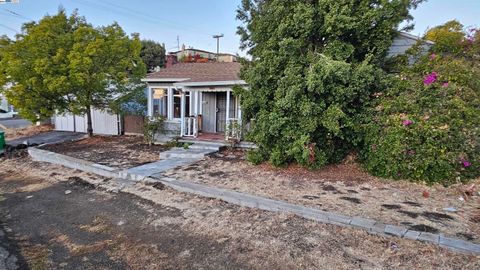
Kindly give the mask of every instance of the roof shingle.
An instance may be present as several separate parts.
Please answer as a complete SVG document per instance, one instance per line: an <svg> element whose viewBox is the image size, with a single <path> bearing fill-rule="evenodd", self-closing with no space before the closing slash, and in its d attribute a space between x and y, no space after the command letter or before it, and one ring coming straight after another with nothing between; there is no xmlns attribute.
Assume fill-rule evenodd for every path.
<svg viewBox="0 0 480 270"><path fill-rule="evenodd" d="M199 82L234 81L241 80L239 76L241 64L237 62L209 62L207 63L180 63L153 73L148 74L147 79L187 79L181 82Z"/></svg>

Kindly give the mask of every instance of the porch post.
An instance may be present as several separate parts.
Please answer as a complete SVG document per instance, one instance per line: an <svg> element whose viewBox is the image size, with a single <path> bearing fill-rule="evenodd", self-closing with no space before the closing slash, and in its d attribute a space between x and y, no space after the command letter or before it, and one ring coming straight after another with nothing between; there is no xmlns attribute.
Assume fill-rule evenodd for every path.
<svg viewBox="0 0 480 270"><path fill-rule="evenodd" d="M198 111L199 99L199 95L198 91L194 91L194 98L193 96L194 102L194 115L197 116L198 116L199 112Z"/></svg>
<svg viewBox="0 0 480 270"><path fill-rule="evenodd" d="M240 96L238 96L236 97L237 105L237 117L239 120L240 125L242 122L242 112L240 100Z"/></svg>
<svg viewBox="0 0 480 270"><path fill-rule="evenodd" d="M226 136L227 140L230 133L229 127L230 121L229 123L230 117L230 89L228 89L226 95L226 125L225 129L226 133Z"/></svg>
<svg viewBox="0 0 480 270"><path fill-rule="evenodd" d="M153 93L153 89L149 87L148 88L148 93L147 97L148 101L147 112L148 110L147 115L150 117L154 116L153 115L153 101L152 97Z"/></svg>
<svg viewBox="0 0 480 270"><path fill-rule="evenodd" d="M181 95L181 128L181 136L183 137L185 134L184 130L185 128L185 94L182 90Z"/></svg>
<svg viewBox="0 0 480 270"><path fill-rule="evenodd" d="M230 92L231 94L230 88L228 91L227 89L226 98L226 117L227 125L230 118Z"/></svg>
<svg viewBox="0 0 480 270"><path fill-rule="evenodd" d="M203 91L199 91L199 114L202 114L203 116Z"/></svg>

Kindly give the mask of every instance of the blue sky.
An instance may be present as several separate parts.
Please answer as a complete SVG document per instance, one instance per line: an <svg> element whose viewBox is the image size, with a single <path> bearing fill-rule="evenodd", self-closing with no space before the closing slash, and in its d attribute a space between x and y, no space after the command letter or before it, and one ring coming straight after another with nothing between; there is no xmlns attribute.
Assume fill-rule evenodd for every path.
<svg viewBox="0 0 480 270"><path fill-rule="evenodd" d="M216 41L210 36L222 33L226 36L221 41L221 52L245 54L239 51L239 37L235 34L238 23L235 18L235 11L241 0L128 0L20 0L20 4L0 4L0 34L6 34L12 37L15 34L14 30L19 31L22 24L31 19L37 20L46 14L55 14L61 4L70 13L73 9L78 8L80 14L86 17L88 21L96 25L106 25L116 21L129 33L136 32L140 33L141 37L155 40L166 44L167 50L177 50L177 36L179 36L180 44L197 48L214 51L216 50ZM467 26L479 26L480 6L480 0L430 0L420 6L417 10L413 11L416 27L412 33L418 35L423 34L428 28L445 22L452 19L457 19Z"/></svg>

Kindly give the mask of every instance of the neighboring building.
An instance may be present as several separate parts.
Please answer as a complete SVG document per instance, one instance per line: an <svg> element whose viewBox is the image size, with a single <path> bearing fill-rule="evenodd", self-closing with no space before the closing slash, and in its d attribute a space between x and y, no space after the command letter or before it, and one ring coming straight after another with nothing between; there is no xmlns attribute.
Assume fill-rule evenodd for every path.
<svg viewBox="0 0 480 270"><path fill-rule="evenodd" d="M0 119L6 119L14 117L16 114L13 109L13 106L9 105L9 104L6 98L1 94L0 95Z"/></svg>
<svg viewBox="0 0 480 270"><path fill-rule="evenodd" d="M406 51L423 39L421 37L415 36L411 34L403 32L399 32L398 36L394 38L393 42L387 54L387 57L393 57L407 53L406 52ZM427 52L431 47L434 43L435 42L429 41L425 41L425 44L422 45L424 51Z"/></svg>
<svg viewBox="0 0 480 270"><path fill-rule="evenodd" d="M237 62L237 58L235 55L226 53L220 53L217 55L216 53L192 48L185 48L184 44L181 49L182 50L168 53L166 63L167 68L179 62L213 62L211 61L220 62Z"/></svg>
<svg viewBox="0 0 480 270"><path fill-rule="evenodd" d="M0 95L0 110L2 110L6 112L9 112L11 106L9 106L8 102L5 97L1 94Z"/></svg>
<svg viewBox="0 0 480 270"><path fill-rule="evenodd" d="M225 138L223 134L233 131L228 127L240 124L241 114L239 99L232 95L234 85L246 86L246 83L239 78L239 74L241 66L239 62L209 62L207 63L180 63L150 74L143 81L148 82L148 117L163 116L166 120L164 129L166 137L158 138L162 140L174 137L197 137L207 134L215 134ZM236 137L236 134L229 134Z"/></svg>

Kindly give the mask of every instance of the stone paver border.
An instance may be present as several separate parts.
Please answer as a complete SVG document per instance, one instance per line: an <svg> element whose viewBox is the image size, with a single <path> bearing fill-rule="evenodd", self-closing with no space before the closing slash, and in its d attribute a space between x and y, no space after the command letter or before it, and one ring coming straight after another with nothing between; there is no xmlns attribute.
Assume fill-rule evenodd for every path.
<svg viewBox="0 0 480 270"><path fill-rule="evenodd" d="M480 245L467 241L454 238L446 237L441 234L435 234L410 230L406 227L387 224L374 220L355 216L353 217L280 201L220 188L212 187L189 182L180 181L175 179L157 176L147 177L140 176L137 178L147 182L160 182L178 191L194 194L205 197L217 199L240 206L275 212L290 213L312 220L319 222L364 230L372 234L377 234L385 236L392 236L431 243L454 251L479 255L480 253ZM122 178L119 172L109 167L77 159L63 155L35 148L29 148L29 153L34 160L52 163L109 177ZM128 180L132 179L131 175Z"/></svg>

